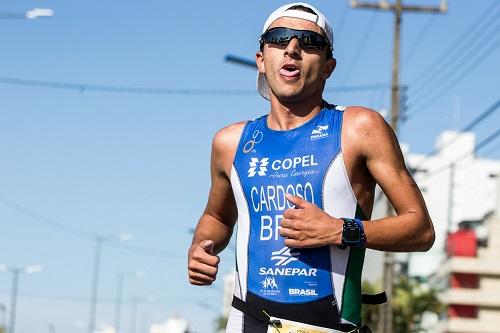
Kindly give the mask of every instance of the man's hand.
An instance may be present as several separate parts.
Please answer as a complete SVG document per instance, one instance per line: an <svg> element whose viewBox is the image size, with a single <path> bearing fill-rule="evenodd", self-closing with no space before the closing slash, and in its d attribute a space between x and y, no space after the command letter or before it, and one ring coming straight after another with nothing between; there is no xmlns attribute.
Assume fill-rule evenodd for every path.
<svg viewBox="0 0 500 333"><path fill-rule="evenodd" d="M313 248L328 245L337 245L341 243L343 221L330 216L313 203L310 203L299 197L287 194L286 197L288 201L295 205L295 209L288 209L284 212L281 224L280 235L286 238L284 244L291 248Z"/></svg>
<svg viewBox="0 0 500 333"><path fill-rule="evenodd" d="M213 254L214 244L213 240L204 240L197 244L193 244L189 250L188 259L188 266L189 282L194 285L211 285L213 281L215 281L218 269L220 258Z"/></svg>

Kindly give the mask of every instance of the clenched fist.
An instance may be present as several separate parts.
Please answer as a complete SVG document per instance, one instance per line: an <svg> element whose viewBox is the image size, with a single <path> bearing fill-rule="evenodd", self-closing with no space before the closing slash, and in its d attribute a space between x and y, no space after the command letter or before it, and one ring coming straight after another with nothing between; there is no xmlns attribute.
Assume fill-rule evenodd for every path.
<svg viewBox="0 0 500 333"><path fill-rule="evenodd" d="M189 250L188 257L188 268L189 282L194 285L211 285L215 281L218 270L218 267L220 259L218 256L213 254L214 246L214 242L211 240L205 240L195 244L193 244Z"/></svg>

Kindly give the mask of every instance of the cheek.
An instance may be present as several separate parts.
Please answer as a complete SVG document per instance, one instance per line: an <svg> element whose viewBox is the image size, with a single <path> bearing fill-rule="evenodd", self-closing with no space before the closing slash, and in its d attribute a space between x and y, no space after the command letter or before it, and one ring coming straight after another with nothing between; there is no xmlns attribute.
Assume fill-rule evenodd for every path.
<svg viewBox="0 0 500 333"><path fill-rule="evenodd" d="M321 56L316 54L307 54L309 55L304 56L304 63L310 64L308 65L305 73L305 77L310 78L319 78L319 77L323 78L326 70L326 64L322 58L321 60Z"/></svg>
<svg viewBox="0 0 500 333"><path fill-rule="evenodd" d="M316 64L316 65L309 67L305 74L305 76L307 79L316 80L319 78L323 78L324 76L324 67L319 64Z"/></svg>

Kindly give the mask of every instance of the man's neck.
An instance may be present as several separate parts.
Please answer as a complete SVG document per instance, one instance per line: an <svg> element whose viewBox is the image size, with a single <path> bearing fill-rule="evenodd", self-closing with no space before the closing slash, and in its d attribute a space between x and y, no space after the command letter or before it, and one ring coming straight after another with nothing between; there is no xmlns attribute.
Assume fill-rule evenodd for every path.
<svg viewBox="0 0 500 333"><path fill-rule="evenodd" d="M323 104L323 100L320 98L311 98L298 102L286 102L278 100L275 96L271 96L271 111L267 120L269 128L276 130L289 130L300 126L314 117L321 111Z"/></svg>

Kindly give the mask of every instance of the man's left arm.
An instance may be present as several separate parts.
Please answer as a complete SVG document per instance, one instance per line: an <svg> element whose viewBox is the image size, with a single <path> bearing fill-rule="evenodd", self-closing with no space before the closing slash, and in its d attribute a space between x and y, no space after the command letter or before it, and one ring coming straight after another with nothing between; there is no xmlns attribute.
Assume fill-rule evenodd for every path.
<svg viewBox="0 0 500 333"><path fill-rule="evenodd" d="M355 119L347 138L355 156L360 157L372 177L381 187L395 209L396 215L372 221L362 221L366 237L366 247L384 251L427 251L432 246L435 237L433 226L420 190L406 168L401 150L392 129L378 113L366 110L359 110L349 116ZM284 243L291 248L309 248L330 245L340 245L342 241L342 232L343 220L332 217L315 205L300 198L287 195L287 199L299 209L286 209L281 225L280 235L286 238Z"/></svg>
<svg viewBox="0 0 500 333"><path fill-rule="evenodd" d="M378 250L389 251L428 251L432 246L435 238L433 225L420 190L404 164L404 159L397 139L392 129L378 113L370 111L366 111L365 131L360 131L361 153L365 160L367 168L374 179L382 189L394 208L396 215L377 220L363 222L367 241L367 247Z"/></svg>

